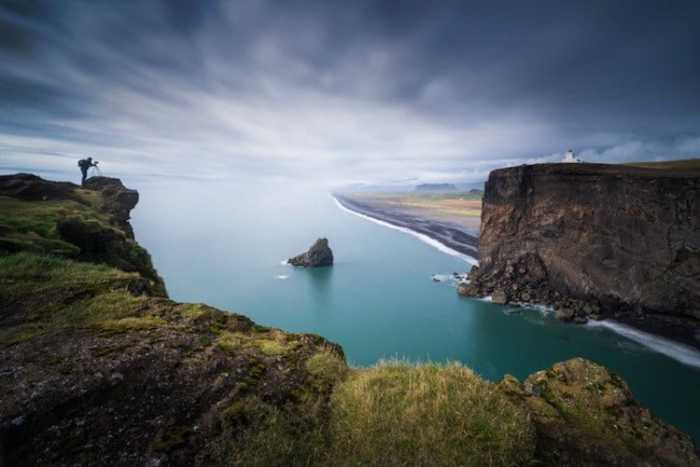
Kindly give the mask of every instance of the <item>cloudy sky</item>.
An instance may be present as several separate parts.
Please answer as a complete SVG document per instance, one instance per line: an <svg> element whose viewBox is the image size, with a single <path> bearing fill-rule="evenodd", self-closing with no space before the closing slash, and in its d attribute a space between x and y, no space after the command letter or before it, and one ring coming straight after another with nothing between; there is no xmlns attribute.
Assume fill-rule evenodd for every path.
<svg viewBox="0 0 700 467"><path fill-rule="evenodd" d="M77 1L0 0L0 172L31 171L75 177L77 158L88 154L102 161L104 171L115 176L151 176L200 179L248 177L305 180L327 183L419 181L471 181L483 179L491 167L561 159L563 151L572 147L587 161L614 162L700 156L700 3L696 1L583 1L579 2L357 1Z"/></svg>

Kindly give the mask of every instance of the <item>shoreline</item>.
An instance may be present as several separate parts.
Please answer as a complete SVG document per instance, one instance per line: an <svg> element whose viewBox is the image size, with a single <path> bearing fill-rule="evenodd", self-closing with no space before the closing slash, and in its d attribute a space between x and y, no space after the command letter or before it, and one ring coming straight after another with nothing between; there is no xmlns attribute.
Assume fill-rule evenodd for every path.
<svg viewBox="0 0 700 467"><path fill-rule="evenodd" d="M385 209L379 209L368 204L360 202L342 195L333 193L331 195L338 207L350 213L387 227L407 233L445 253L460 258L470 265L478 265L478 238L464 232L458 228L449 224L432 220L424 219L397 212L392 212Z"/></svg>
<svg viewBox="0 0 700 467"><path fill-rule="evenodd" d="M594 323L588 322L582 326L604 328L618 335L635 342L654 352L662 354L673 360L692 367L700 368L700 344L695 336L683 331L681 326L671 324L654 316L641 321L631 317L610 317ZM478 253L478 239L470 235L460 232L464 236L470 238L476 246L472 247L459 242L448 242L451 237L444 235L445 231L458 231L455 227L433 221L421 219L400 213L388 212L338 194L331 194L339 208L370 221L411 235L447 254L459 257L469 264L478 266L478 261L475 257Z"/></svg>

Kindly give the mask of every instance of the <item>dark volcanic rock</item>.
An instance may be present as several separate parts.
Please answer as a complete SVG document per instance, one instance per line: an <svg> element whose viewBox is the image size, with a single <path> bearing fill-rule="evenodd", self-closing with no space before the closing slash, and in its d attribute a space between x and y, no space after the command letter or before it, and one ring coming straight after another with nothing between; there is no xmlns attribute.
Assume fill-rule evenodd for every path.
<svg viewBox="0 0 700 467"><path fill-rule="evenodd" d="M131 239L127 233L93 220L86 221L77 217L68 217L57 222L56 230L62 239L78 247L80 251L76 258L83 261L108 264L128 272L138 272L154 282L154 290L160 291L160 295L166 295L165 285L162 279L158 274L152 263L150 255L147 251Z"/></svg>
<svg viewBox="0 0 700 467"><path fill-rule="evenodd" d="M568 309L560 315L573 320L578 316L632 312L647 314L677 315L685 319L685 326L698 327L700 315L700 171L638 168L625 166L594 164L544 164L495 170L489 176L483 200L480 245L480 267L470 275L470 287L461 287L459 292L468 295L489 295L498 287L526 292L528 301L551 304Z"/></svg>
<svg viewBox="0 0 700 467"><path fill-rule="evenodd" d="M0 196L7 196L27 201L52 200L73 199L73 192L78 186L69 182L54 182L45 180L35 175L22 173L10 175L0 175Z"/></svg>
<svg viewBox="0 0 700 467"><path fill-rule="evenodd" d="M83 186L84 188L101 192L102 196L104 200L103 211L110 214L112 222L118 225L130 238L134 238L133 231L129 222L130 216L130 212L137 204L139 200L139 193L135 190L126 188L119 179L99 176L88 178Z"/></svg>
<svg viewBox="0 0 700 467"><path fill-rule="evenodd" d="M314 267L333 266L333 254L328 244L328 240L325 238L321 238L316 241L306 253L303 253L288 260L290 265L304 267Z"/></svg>

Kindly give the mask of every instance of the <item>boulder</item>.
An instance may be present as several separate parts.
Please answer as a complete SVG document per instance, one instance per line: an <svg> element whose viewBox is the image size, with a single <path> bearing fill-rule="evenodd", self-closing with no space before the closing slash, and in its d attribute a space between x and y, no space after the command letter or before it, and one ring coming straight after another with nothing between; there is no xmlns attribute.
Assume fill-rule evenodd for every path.
<svg viewBox="0 0 700 467"><path fill-rule="evenodd" d="M289 259L288 263L294 266L301 267L316 267L333 266L333 254L328 244L328 240L325 238L320 238L312 245L308 251Z"/></svg>
<svg viewBox="0 0 700 467"><path fill-rule="evenodd" d="M572 321L574 318L575 312L571 309L566 307L562 307L555 310L555 317L560 320L563 321Z"/></svg>
<svg viewBox="0 0 700 467"><path fill-rule="evenodd" d="M508 303L508 297L506 293L503 289L495 289L492 295L492 302L496 304L504 304Z"/></svg>

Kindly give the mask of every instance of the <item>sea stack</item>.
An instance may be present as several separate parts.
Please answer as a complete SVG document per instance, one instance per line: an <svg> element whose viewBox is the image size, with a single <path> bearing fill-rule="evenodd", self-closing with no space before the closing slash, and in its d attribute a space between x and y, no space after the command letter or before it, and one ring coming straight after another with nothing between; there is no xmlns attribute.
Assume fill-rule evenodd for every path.
<svg viewBox="0 0 700 467"><path fill-rule="evenodd" d="M294 266L305 267L316 267L333 266L333 254L328 244L328 240L325 238L320 238L312 245L308 251L299 255L289 259L288 263Z"/></svg>

